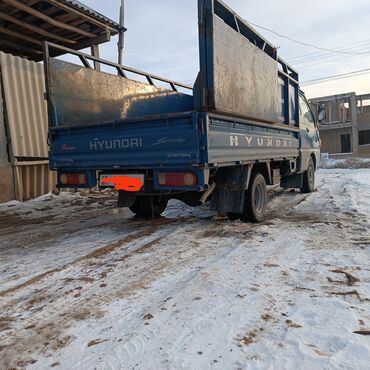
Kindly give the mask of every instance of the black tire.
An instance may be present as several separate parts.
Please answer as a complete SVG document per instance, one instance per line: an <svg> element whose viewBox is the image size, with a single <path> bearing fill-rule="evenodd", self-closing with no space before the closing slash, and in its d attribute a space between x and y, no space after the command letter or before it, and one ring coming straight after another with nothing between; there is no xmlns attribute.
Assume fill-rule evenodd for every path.
<svg viewBox="0 0 370 370"><path fill-rule="evenodd" d="M302 193L312 193L315 189L315 167L312 157L309 162L309 165L307 170L303 175L303 185L301 189L300 189Z"/></svg>
<svg viewBox="0 0 370 370"><path fill-rule="evenodd" d="M248 190L246 191L246 195L243 214L241 216L241 221L247 221L256 223L260 222L264 219L266 211L268 199L266 183L264 176L260 173L254 173L251 178Z"/></svg>
<svg viewBox="0 0 370 370"><path fill-rule="evenodd" d="M139 217L146 219L159 218L161 214L165 211L169 200L163 197L155 196L152 197L148 196L138 196L133 205L129 209L135 214Z"/></svg>
<svg viewBox="0 0 370 370"><path fill-rule="evenodd" d="M235 221L240 219L241 215L242 214L236 213L227 213L228 218L232 221Z"/></svg>

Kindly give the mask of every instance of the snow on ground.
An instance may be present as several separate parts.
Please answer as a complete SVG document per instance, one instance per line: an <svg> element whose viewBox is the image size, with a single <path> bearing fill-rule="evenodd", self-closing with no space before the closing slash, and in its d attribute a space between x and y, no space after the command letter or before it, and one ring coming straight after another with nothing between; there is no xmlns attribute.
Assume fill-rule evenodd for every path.
<svg viewBox="0 0 370 370"><path fill-rule="evenodd" d="M340 168L345 169L352 168L350 169L370 168L370 158L361 158L355 157L357 158L337 159L326 159L321 161L320 166L321 168L326 169L336 169Z"/></svg>
<svg viewBox="0 0 370 370"><path fill-rule="evenodd" d="M13 202L0 206L0 368L61 369L369 369L370 359L370 304L370 169L322 169L318 175L317 191L310 196L272 188L268 217L264 223L255 225L217 219L207 208L193 209L172 201L163 218L154 222L135 219L129 211L114 210L115 198L113 194L65 194L59 197L51 195L23 204Z"/></svg>

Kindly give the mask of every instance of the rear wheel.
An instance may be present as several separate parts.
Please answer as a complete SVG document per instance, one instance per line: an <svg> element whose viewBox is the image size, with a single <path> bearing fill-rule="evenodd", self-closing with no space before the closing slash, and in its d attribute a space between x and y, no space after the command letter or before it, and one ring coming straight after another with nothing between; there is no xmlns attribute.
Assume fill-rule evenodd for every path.
<svg viewBox="0 0 370 370"><path fill-rule="evenodd" d="M241 216L242 221L248 221L257 223L262 221L264 217L266 212L267 202L268 198L267 193L266 181L264 177L261 173L254 173L251 178L249 188L246 193L246 195L243 214Z"/></svg>
<svg viewBox="0 0 370 370"><path fill-rule="evenodd" d="M154 197L146 196L138 196L135 201L133 205L129 209L139 217L146 219L157 218L164 212L166 208L168 203L168 199L158 196L152 196Z"/></svg>
<svg viewBox="0 0 370 370"><path fill-rule="evenodd" d="M301 189L300 189L302 193L310 193L314 191L315 189L315 167L312 157L309 162L309 165L307 170L303 175L303 185Z"/></svg>

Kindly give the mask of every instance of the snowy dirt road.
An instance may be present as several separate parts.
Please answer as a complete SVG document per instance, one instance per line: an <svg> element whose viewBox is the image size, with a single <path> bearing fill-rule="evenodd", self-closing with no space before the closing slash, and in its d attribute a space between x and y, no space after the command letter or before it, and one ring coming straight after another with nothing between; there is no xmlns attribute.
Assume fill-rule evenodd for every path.
<svg viewBox="0 0 370 370"><path fill-rule="evenodd" d="M191 209L177 202L171 203L164 217L154 222L135 220L129 211L115 212L115 198L109 194L88 194L49 196L23 204L14 202L0 206L0 369L271 369L369 369L370 358L370 169L346 170L319 170L317 192L307 195L274 189L270 191L271 200L267 220L258 225L216 219L208 209Z"/></svg>

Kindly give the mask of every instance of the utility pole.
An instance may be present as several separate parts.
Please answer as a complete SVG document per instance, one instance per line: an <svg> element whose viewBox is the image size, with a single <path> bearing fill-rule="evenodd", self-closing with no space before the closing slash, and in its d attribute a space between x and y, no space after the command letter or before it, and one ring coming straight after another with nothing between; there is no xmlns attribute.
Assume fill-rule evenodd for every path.
<svg viewBox="0 0 370 370"><path fill-rule="evenodd" d="M123 64L124 50L124 36L125 30L124 26L125 20L125 0L121 0L120 13L120 21L119 21L121 28L119 35L118 50L118 64Z"/></svg>

